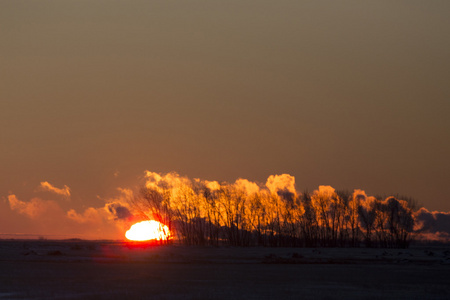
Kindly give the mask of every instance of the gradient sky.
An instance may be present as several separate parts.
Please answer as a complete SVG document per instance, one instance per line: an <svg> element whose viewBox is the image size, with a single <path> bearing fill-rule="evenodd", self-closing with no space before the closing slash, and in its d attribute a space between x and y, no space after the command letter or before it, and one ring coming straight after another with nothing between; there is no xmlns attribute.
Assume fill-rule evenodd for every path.
<svg viewBox="0 0 450 300"><path fill-rule="evenodd" d="M174 171L189 177L232 182L239 177L264 182L270 174L288 173L295 176L297 189L311 191L321 185L330 185L337 189L363 189L370 195L402 194L413 197L430 210L450 211L449 183L450 177L450 1L149 1L0 1L0 196L3 210L7 209L6 196L14 194L23 201L36 197L51 197L37 187L46 180L57 188L70 187L71 199L60 205L79 210L102 203L117 192L117 187L137 187L145 170L164 173Z"/></svg>

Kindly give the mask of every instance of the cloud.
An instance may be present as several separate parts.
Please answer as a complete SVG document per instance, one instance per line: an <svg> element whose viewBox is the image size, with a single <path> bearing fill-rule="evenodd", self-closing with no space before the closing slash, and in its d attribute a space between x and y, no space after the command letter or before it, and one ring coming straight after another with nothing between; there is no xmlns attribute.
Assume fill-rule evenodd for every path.
<svg viewBox="0 0 450 300"><path fill-rule="evenodd" d="M10 209L7 217L9 221L7 221L9 230L13 230L12 233L23 233L48 236L63 236L74 232L70 226L64 211L57 202L50 200L46 200L38 198L33 198L28 201L19 200L16 195L12 194L7 197L7 203Z"/></svg>
<svg viewBox="0 0 450 300"><path fill-rule="evenodd" d="M216 181L212 181L204 180L203 181L206 187L212 191L215 191L220 189L221 188L220 184ZM198 180L200 179L195 179Z"/></svg>
<svg viewBox="0 0 450 300"><path fill-rule="evenodd" d="M180 176L177 172L172 172L162 175L155 172L145 171L145 177L146 181L145 186L150 189L162 190L163 189L173 189L185 185L191 185L191 180L186 177Z"/></svg>
<svg viewBox="0 0 450 300"><path fill-rule="evenodd" d="M70 209L67 213L67 216L69 219L81 224L90 223L97 224L102 222L102 219L104 219L106 215L106 213L102 213L101 209L90 207L89 207L82 213L77 213L74 209Z"/></svg>
<svg viewBox="0 0 450 300"><path fill-rule="evenodd" d="M15 224L14 228L20 228L21 232L33 234L49 236L54 235L69 237L80 237L90 239L119 239L123 238L124 233L135 220L130 208L127 205L127 197L132 196L132 191L125 189L120 189L121 194L116 199L112 199L106 202L103 206L97 207L89 207L80 213L74 209L64 210L61 207L56 201L33 198L28 201L19 200L16 195L12 194L7 197L5 205L9 205L9 216L13 211L15 216L11 217L6 224Z"/></svg>
<svg viewBox="0 0 450 300"><path fill-rule="evenodd" d="M125 188L117 188L117 189L121 194L119 198L114 201L119 201L124 203L128 203L130 199L133 199L134 195L134 194L133 190Z"/></svg>
<svg viewBox="0 0 450 300"><path fill-rule="evenodd" d="M73 209L68 210L65 217L73 223L74 223L73 227L86 238L105 239L119 239L123 238L126 230L135 222L141 220L133 214L133 210L129 205L128 201L131 191L127 189L118 189L122 192L117 198L108 200L103 206L97 207L89 207L80 213Z"/></svg>
<svg viewBox="0 0 450 300"><path fill-rule="evenodd" d="M324 199L331 199L335 197L336 195L335 189L334 188L330 186L320 185L318 189L319 190L314 190L313 195L313 196L320 197Z"/></svg>
<svg viewBox="0 0 450 300"><path fill-rule="evenodd" d="M56 202L48 200L43 200L38 198L34 198L27 202L19 200L14 194L8 195L8 200L11 210L15 211L23 215L25 215L33 219L35 219L43 215L58 212L56 213L61 213L61 208Z"/></svg>
<svg viewBox="0 0 450 300"><path fill-rule="evenodd" d="M114 220L127 220L133 217L133 215L128 207L123 205L122 204L117 202L112 202L114 203L108 203L105 205L105 209L109 212L112 217L113 215Z"/></svg>
<svg viewBox="0 0 450 300"><path fill-rule="evenodd" d="M48 234L81 235L86 238L107 238L116 239L123 238L124 233L132 223L153 217L153 213L149 207L139 202L139 196L132 189L118 188L118 196L106 199L103 203L82 209L71 207L63 210L57 201L41 199L36 197L26 201L19 200L16 195L10 194L3 202L3 224L18 224L32 233L38 232ZM195 208L202 208L200 199L219 199L222 192L237 192L241 195L246 195L249 201L260 196L262 200L276 198L271 196L276 195L286 203L298 199L295 187L295 177L287 174L269 176L265 184L257 183L241 178L232 183L192 179L181 176L174 172L162 174L146 171L145 176L145 187L152 189L157 193L171 196L171 205L182 204L185 198L197 194L203 197L192 197ZM423 240L444 241L450 242L450 212L431 212L423 207L414 213L416 238ZM376 212L380 205L402 212L407 209L407 202L390 197L382 201L368 196L364 191L355 189L352 195L352 202L361 206L355 206L354 212L361 222L363 227L372 226L376 216ZM320 186L311 195L313 204L322 198L325 204L329 205L331 200L337 197L335 189L330 186ZM39 190L46 191L69 198L72 192L69 187L58 188L46 181L40 183ZM7 225L6 229L17 226Z"/></svg>
<svg viewBox="0 0 450 300"><path fill-rule="evenodd" d="M237 181L236 179L235 185L236 187L245 191L247 195L252 195L257 193L260 192L260 188L256 183L249 181L246 179L238 179Z"/></svg>
<svg viewBox="0 0 450 300"><path fill-rule="evenodd" d="M132 212L132 208L130 206L130 199L132 199L134 194L132 190L128 189L119 188L117 189L121 194L116 198L110 199L101 207L90 207L85 209L83 213L77 213L73 208L67 212L67 217L75 222L83 224L88 223L103 223L111 221L128 221L132 220L134 216Z"/></svg>
<svg viewBox="0 0 450 300"><path fill-rule="evenodd" d="M435 211L431 212L426 209L422 207L414 213L415 223L414 230L419 233L419 238L424 239L436 241L450 242L450 212L441 212Z"/></svg>
<svg viewBox="0 0 450 300"><path fill-rule="evenodd" d="M280 175L272 175L267 179L266 186L271 193L277 194L281 197L287 200L290 199L294 199L297 195L295 187L295 177L288 174L284 174Z"/></svg>
<svg viewBox="0 0 450 300"><path fill-rule="evenodd" d="M356 189L355 189L352 195L352 199L355 201L365 201L367 198L367 196L364 190Z"/></svg>
<svg viewBox="0 0 450 300"><path fill-rule="evenodd" d="M40 185L41 190L47 191L61 195L66 197L70 197L71 194L70 189L67 185L64 185L64 188L61 189L56 187L49 183L50 182L44 181L46 182L41 182Z"/></svg>

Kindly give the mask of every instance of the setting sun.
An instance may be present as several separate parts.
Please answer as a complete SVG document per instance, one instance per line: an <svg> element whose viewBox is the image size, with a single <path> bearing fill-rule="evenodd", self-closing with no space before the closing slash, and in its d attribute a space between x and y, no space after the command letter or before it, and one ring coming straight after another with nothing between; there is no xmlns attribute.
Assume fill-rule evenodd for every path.
<svg viewBox="0 0 450 300"><path fill-rule="evenodd" d="M165 225L157 221L153 220L148 220L150 221L145 221L139 222L131 226L131 228L127 231L125 235L127 239L134 241L165 240L169 239L170 233L169 228Z"/></svg>

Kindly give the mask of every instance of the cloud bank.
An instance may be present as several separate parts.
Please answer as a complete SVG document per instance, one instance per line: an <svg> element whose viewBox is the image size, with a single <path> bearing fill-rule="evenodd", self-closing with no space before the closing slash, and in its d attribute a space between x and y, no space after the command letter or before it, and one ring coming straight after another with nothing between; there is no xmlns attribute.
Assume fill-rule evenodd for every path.
<svg viewBox="0 0 450 300"><path fill-rule="evenodd" d="M281 209L291 209L293 213L286 217L285 221L300 219L313 221L314 217L319 226L331 226L330 215L343 205L350 211L345 212L348 224L360 223L364 234L378 223L383 221L378 218L376 211L384 212L395 211L401 216L408 216L408 202L392 197L381 199L366 195L365 191L357 189L345 196L332 187L323 185L309 195L310 199L306 199L303 193L298 192L294 176L288 174L270 175L265 183L254 182L241 178L232 183L187 178L174 172L164 174L145 170L141 191L127 188L117 188L117 195L113 198L104 200L104 204L97 207L91 206L79 211L73 208L63 209L69 204L34 196L28 200L20 199L13 193L2 199L7 206L2 211L6 228L14 228L16 222L23 222L19 229L29 225L29 233L48 235L54 234L81 237L89 239L123 239L125 231L135 222L151 218L157 219L162 217L142 200L147 196L152 201L164 201L170 197L172 211L198 213L198 218L206 220L207 216L203 211L213 212L220 226L225 226L223 215L227 213L225 209L232 209L223 206L218 199L227 195L240 201L230 205L241 211L235 217L247 215L248 219L241 222L255 222L262 216L267 219ZM424 207L412 213L415 237L419 240L450 242L450 212L429 211ZM66 185L62 188L58 188L46 181L39 183L38 190L50 192L67 198L71 196L71 189ZM264 204L267 208L259 218L256 213ZM410 220L406 218L395 222L406 222L403 227L408 228ZM156 194L142 194L142 190L149 191L156 191ZM182 199L198 199L187 202ZM311 211L314 206L317 212ZM247 226L243 223L238 225Z"/></svg>

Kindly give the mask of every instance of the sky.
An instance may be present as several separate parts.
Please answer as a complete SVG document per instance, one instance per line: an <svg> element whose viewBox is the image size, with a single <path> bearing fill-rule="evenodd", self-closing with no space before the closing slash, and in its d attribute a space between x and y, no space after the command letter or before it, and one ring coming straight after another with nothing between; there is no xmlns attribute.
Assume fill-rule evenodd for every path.
<svg viewBox="0 0 450 300"><path fill-rule="evenodd" d="M0 233L32 232L35 227L12 212L9 197L14 196L21 203L30 203L35 199L55 203L54 210L81 212L90 207L99 207L122 192L117 189L136 189L143 184L145 170L160 173L175 172L187 177L231 182L243 178L264 183L271 174L294 175L297 189L313 191L320 185L330 185L337 189L363 189L370 195L405 195L415 199L429 210L450 211L449 183L450 179L450 54L450 1L217 1L48 1L0 1L0 214L8 219L0 222Z"/></svg>

